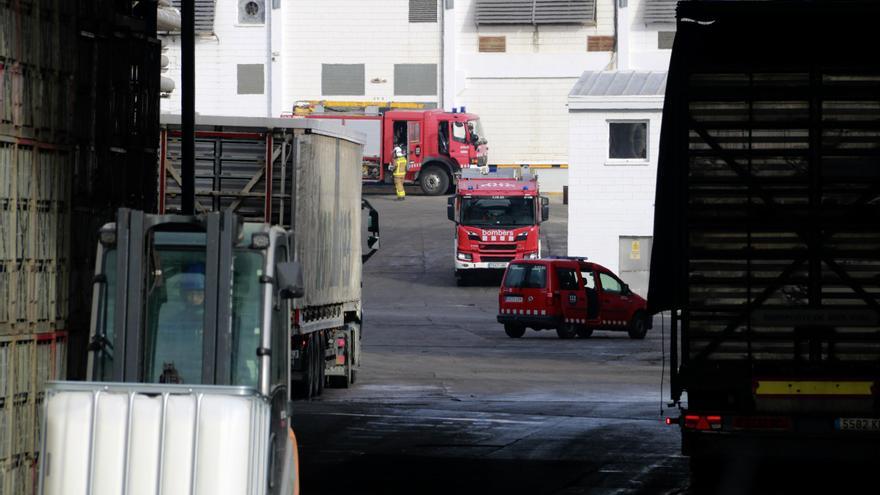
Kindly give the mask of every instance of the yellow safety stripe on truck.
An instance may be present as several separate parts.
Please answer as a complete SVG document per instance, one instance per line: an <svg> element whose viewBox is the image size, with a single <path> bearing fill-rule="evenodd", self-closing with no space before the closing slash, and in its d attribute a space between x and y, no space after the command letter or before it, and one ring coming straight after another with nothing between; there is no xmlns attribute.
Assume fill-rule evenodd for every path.
<svg viewBox="0 0 880 495"><path fill-rule="evenodd" d="M841 395L852 396L869 396L873 395L874 382L870 381L794 381L760 380L756 382L755 394L759 396L833 396Z"/></svg>

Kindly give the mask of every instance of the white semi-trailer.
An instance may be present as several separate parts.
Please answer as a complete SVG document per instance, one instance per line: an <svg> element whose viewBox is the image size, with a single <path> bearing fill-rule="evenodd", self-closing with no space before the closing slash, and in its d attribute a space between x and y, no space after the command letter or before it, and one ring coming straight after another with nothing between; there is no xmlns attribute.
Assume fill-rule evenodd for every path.
<svg viewBox="0 0 880 495"><path fill-rule="evenodd" d="M52 383L48 388L45 404L40 492L46 495L173 493L208 494L289 494L298 492L296 440L289 421L293 397L319 394L326 380L345 387L352 383L358 365L361 315L361 266L378 242L378 214L361 198L360 161L362 143L329 124L306 121L202 117L196 124L196 215L173 214L179 202L179 136L175 120L163 124L159 214L124 209L100 231L93 295L88 381ZM368 209L366 251L362 245L363 207Z"/></svg>

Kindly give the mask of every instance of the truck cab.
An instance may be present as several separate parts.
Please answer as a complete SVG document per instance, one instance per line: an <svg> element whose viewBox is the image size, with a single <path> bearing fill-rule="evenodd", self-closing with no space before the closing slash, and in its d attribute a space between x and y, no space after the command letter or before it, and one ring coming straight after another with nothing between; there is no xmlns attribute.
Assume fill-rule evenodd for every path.
<svg viewBox="0 0 880 495"><path fill-rule="evenodd" d="M475 271L504 270L513 259L536 259L541 257L540 223L549 219L549 200L539 195L538 178L513 168L491 173L482 168L464 170L455 195L447 200L448 219L455 222L454 261L456 279L462 286Z"/></svg>
<svg viewBox="0 0 880 495"><path fill-rule="evenodd" d="M487 158L488 142L477 115L463 112L447 112L439 110L416 111L406 110L393 110L385 113L383 124L383 138L381 164L390 164L393 158L391 152L395 146L400 146L406 153L408 161L406 181L419 184L425 194L432 195L445 194L455 183L456 177L463 170L473 166L487 166Z"/></svg>
<svg viewBox="0 0 880 495"><path fill-rule="evenodd" d="M393 160L393 149L398 146L405 152L408 162L406 170L405 183L419 185L425 194L434 196L448 193L455 185L462 170L472 167L484 167L488 165L488 141L478 115L465 112L463 107L449 112L437 109L424 110L391 108L387 110L334 112L317 110L327 108L314 104L305 104L295 113L297 118L319 119L339 121L344 126L363 133L366 138L363 158L362 175L364 183L391 183L392 177L388 169Z"/></svg>
<svg viewBox="0 0 880 495"><path fill-rule="evenodd" d="M630 337L636 339L644 338L651 323L646 311L647 301L636 294L618 277L604 266L576 257L561 257L535 260L517 260L508 266L500 288L498 321L503 324L506 334L512 338L522 337L528 327L536 330L555 329L559 338L568 339L577 336L588 338L597 329L617 331L627 331Z"/></svg>

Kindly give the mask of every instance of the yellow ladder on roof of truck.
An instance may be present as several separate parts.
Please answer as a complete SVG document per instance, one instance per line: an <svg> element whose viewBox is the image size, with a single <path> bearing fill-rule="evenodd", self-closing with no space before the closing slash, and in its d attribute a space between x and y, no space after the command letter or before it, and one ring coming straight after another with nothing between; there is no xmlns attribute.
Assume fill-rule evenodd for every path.
<svg viewBox="0 0 880 495"><path fill-rule="evenodd" d="M351 110L352 109L373 107L399 109L420 110L428 108L428 104L416 102L384 101L348 101L326 100L302 100L294 103L292 112L296 115L303 115L313 113L318 105L326 108L335 108Z"/></svg>

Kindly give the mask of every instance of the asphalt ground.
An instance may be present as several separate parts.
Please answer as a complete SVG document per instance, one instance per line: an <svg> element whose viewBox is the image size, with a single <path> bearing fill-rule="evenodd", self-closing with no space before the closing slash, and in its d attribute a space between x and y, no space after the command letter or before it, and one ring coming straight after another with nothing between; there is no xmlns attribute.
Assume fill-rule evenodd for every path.
<svg viewBox="0 0 880 495"><path fill-rule="evenodd" d="M668 397L661 346L664 322L657 317L645 340L632 340L624 333L598 331L589 339L559 340L554 331L528 331L522 339L509 339L496 319L499 275L487 275L472 286L456 287L453 271L453 224L446 219L446 197L426 197L410 191L405 202L393 201L392 189L366 189L366 198L381 212L381 250L364 267L365 316L362 367L351 389L326 389L322 398L296 402L293 423L299 442L303 494L425 494L442 493L617 494L691 493L686 457L681 457L678 428L664 425L664 403ZM805 493L824 485L814 482L802 465L759 471L752 467L727 472L707 491L721 493ZM542 226L547 254L565 254L567 210L559 197L552 197L550 220Z"/></svg>

